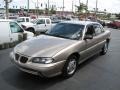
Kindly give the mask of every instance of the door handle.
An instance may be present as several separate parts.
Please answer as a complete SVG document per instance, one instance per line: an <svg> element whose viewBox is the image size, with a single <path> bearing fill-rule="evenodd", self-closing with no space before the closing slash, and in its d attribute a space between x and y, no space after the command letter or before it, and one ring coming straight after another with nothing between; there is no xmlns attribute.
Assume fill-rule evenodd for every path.
<svg viewBox="0 0 120 90"><path fill-rule="evenodd" d="M11 41L14 39L10 38L10 42Z"/></svg>

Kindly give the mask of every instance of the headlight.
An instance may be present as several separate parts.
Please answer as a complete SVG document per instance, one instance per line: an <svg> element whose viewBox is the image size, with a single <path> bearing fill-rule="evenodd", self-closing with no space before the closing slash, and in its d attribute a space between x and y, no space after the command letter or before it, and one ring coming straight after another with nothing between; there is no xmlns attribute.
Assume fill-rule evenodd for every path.
<svg viewBox="0 0 120 90"><path fill-rule="evenodd" d="M53 62L53 59L51 58L33 58L32 61L34 63L47 64L49 64Z"/></svg>

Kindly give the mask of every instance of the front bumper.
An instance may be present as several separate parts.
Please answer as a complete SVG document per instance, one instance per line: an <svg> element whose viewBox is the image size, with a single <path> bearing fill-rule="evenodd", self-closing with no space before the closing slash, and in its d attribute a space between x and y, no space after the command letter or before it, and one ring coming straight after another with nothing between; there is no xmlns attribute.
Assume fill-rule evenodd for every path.
<svg viewBox="0 0 120 90"><path fill-rule="evenodd" d="M58 75L62 73L62 70L64 66L65 62L65 60L54 63L48 64L38 64L30 62L22 63L18 60L19 61L16 60L13 53L11 53L10 56L11 61L14 63L15 63L16 66L21 70L25 72L30 73L36 75L38 75L42 77L52 77Z"/></svg>

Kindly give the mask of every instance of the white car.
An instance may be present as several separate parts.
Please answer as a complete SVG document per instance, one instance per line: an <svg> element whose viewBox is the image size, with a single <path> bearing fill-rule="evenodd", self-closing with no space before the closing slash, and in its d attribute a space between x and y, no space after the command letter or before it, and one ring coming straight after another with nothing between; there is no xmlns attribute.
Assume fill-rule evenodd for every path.
<svg viewBox="0 0 120 90"><path fill-rule="evenodd" d="M0 27L1 25L0 30L0 46L3 46L5 44L10 44L18 41L23 39L23 40L32 38L33 36L34 38L34 34L31 32L26 31L21 27L14 21L10 20L0 19Z"/></svg>
<svg viewBox="0 0 120 90"><path fill-rule="evenodd" d="M37 19L32 22L25 22L21 24L23 28L27 31L34 32L32 33L41 32L45 32L51 28L52 28L53 24L51 23L51 19L49 18L39 18Z"/></svg>

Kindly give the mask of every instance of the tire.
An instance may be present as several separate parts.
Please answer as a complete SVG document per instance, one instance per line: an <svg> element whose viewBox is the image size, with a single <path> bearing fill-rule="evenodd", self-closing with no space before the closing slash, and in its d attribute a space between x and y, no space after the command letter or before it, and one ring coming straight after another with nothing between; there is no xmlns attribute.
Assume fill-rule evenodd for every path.
<svg viewBox="0 0 120 90"><path fill-rule="evenodd" d="M74 75L76 71L78 65L78 61L77 63L78 59L77 56L73 55L69 57L65 64L63 68L62 75L64 78L68 78Z"/></svg>
<svg viewBox="0 0 120 90"><path fill-rule="evenodd" d="M29 31L35 34L36 34L34 29L32 28L28 28L27 31Z"/></svg>
<svg viewBox="0 0 120 90"><path fill-rule="evenodd" d="M101 52L100 53L101 55L105 55L107 53L109 44L110 43L106 42L103 47Z"/></svg>

